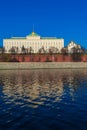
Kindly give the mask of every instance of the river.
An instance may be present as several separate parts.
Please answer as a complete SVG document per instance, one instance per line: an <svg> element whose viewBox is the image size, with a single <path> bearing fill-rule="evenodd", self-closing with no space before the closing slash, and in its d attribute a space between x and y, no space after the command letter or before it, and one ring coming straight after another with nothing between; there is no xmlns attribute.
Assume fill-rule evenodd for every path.
<svg viewBox="0 0 87 130"><path fill-rule="evenodd" d="M87 130L87 70L85 69L71 69L39 69L37 70L1 70L0 73L0 130Z"/></svg>

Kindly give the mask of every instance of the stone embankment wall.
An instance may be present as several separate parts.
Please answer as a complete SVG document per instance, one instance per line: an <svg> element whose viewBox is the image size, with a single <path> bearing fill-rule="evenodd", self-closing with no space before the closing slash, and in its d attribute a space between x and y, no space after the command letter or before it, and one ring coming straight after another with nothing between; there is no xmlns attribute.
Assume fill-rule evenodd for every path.
<svg viewBox="0 0 87 130"><path fill-rule="evenodd" d="M17 62L11 63L13 62L9 63L11 62L1 62L0 65L0 70L6 70L4 69L8 70L13 69L19 69L17 70L21 69L25 70L23 69L83 69L87 68L87 62L58 62L60 63L56 62L33 62L35 63L31 62Z"/></svg>

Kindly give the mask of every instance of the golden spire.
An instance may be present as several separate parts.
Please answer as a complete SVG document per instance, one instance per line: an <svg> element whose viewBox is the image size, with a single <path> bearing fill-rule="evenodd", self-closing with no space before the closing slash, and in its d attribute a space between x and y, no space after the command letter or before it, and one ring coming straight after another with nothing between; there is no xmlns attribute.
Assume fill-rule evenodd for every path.
<svg viewBox="0 0 87 130"><path fill-rule="evenodd" d="M34 35L35 34L34 29L34 25L33 23L33 28L32 35Z"/></svg>
<svg viewBox="0 0 87 130"><path fill-rule="evenodd" d="M34 23L33 25L33 33L34 31Z"/></svg>

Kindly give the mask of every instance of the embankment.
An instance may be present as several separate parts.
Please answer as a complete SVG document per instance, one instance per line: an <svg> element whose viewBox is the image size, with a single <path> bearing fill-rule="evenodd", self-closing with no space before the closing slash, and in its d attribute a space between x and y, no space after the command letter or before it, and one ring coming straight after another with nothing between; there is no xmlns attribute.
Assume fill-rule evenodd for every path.
<svg viewBox="0 0 87 130"><path fill-rule="evenodd" d="M0 70L12 70L10 69L14 70L17 69L18 70L33 69L83 69L87 68L87 62L0 62Z"/></svg>

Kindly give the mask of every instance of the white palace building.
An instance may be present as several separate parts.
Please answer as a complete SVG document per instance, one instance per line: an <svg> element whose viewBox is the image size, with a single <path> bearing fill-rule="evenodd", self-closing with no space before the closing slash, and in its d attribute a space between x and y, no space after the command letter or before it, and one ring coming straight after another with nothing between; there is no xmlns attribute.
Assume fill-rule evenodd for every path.
<svg viewBox="0 0 87 130"><path fill-rule="evenodd" d="M25 36L27 37L14 37L7 39L3 39L3 47L5 48L5 52L8 53L12 52L10 51L15 51L16 53L20 53L24 51L27 53L29 53L31 51L33 53L39 53L37 52L45 53L43 52L49 53L50 50L53 50L54 53L60 53L62 48L64 47L64 39L60 38L52 37L41 37L37 34L34 32L30 33L32 34Z"/></svg>

